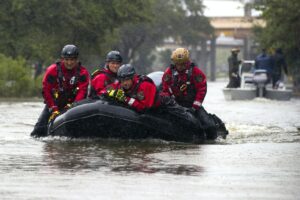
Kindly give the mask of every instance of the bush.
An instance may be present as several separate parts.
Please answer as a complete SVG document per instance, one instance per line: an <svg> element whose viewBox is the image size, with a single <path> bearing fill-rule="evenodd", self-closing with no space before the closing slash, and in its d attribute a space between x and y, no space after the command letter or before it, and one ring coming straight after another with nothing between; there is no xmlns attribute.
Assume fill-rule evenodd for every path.
<svg viewBox="0 0 300 200"><path fill-rule="evenodd" d="M34 80L34 87L32 91L32 96L41 97L42 97L42 82L43 76L44 74L40 75Z"/></svg>
<svg viewBox="0 0 300 200"><path fill-rule="evenodd" d="M13 59L9 57L7 57L0 53L0 97L22 97L39 96L35 92L39 86L38 84L34 82L31 76L31 71L30 67L27 66L25 59L21 58Z"/></svg>

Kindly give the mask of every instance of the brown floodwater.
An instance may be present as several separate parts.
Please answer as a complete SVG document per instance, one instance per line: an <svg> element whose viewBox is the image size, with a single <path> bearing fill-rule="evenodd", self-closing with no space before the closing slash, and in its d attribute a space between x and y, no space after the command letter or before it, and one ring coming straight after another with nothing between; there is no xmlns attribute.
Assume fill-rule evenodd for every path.
<svg viewBox="0 0 300 200"><path fill-rule="evenodd" d="M219 139L214 143L200 145L170 142L159 140L126 141L122 140L83 140L53 137L38 139L31 138L29 135L43 107L43 103L34 101L0 101L0 199L129 199L173 199L300 199L300 100L296 99L286 102L275 101L258 98L252 101L225 101L221 91L225 83L208 83L209 90L204 105L209 112L216 114L225 121L230 133L226 140Z"/></svg>

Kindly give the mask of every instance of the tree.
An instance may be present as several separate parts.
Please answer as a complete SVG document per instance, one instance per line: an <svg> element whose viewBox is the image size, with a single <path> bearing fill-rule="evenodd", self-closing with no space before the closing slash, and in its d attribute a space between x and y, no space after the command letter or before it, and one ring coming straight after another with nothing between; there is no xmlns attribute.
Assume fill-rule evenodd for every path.
<svg viewBox="0 0 300 200"><path fill-rule="evenodd" d="M201 40L205 40L205 42L213 30L207 18L203 16L203 6L201 0L154 0L151 9L151 20L146 23L136 23L124 24L124 26L120 27L120 41L116 44L115 48L121 51L125 58L125 62L132 62L140 72L145 73L151 71L150 65L151 66L156 57L153 53L156 47L164 43L165 38L172 38L181 45L187 46L192 45L197 46ZM170 56L162 52L162 56L168 56L162 60L169 60Z"/></svg>
<svg viewBox="0 0 300 200"><path fill-rule="evenodd" d="M262 11L262 18L266 20L266 27L258 29L256 31L257 38L261 46L271 48L282 48L287 58L290 74L292 75L296 89L299 93L300 91L300 31L299 26L300 28L300 1L296 0L283 1L281 0L273 0L269 1L260 1L260 3L256 5L256 8Z"/></svg>
<svg viewBox="0 0 300 200"><path fill-rule="evenodd" d="M25 97L29 96L34 95L34 84L31 79L30 69L26 64L25 60L21 58L13 59L0 54L0 93L1 97L12 97L10 96L19 97Z"/></svg>
<svg viewBox="0 0 300 200"><path fill-rule="evenodd" d="M165 61L169 60L170 56L167 52L160 55L155 54L156 47L164 43L166 38L173 38L179 45L190 46L195 46L206 40L212 30L207 18L203 16L203 6L201 0L103 0L91 0L87 1L77 0L2 0L0 3L0 53L15 60L21 57L29 64L36 63L46 66L58 58L62 47L66 44L72 43L78 46L80 50L80 59L86 66L99 64L103 60L107 52L113 49L120 50L124 57L124 62L130 62L138 67L138 71L143 73L150 72L153 61L163 56Z"/></svg>
<svg viewBox="0 0 300 200"><path fill-rule="evenodd" d="M148 13L147 8L151 6L151 0L145 0L141 1L133 0L101 0L103 1L93 0L86 1L78 0L46 0L42 1L36 0L4 0L0 2L0 52L8 56L16 57L21 56L28 60L33 61L38 60L49 63L58 57L62 46L68 43L73 43L79 46L81 51L83 60L87 61L89 55L100 54L107 51L107 46L111 46L111 41L106 39L115 33L116 27L122 26L124 23L144 21L148 20Z"/></svg>

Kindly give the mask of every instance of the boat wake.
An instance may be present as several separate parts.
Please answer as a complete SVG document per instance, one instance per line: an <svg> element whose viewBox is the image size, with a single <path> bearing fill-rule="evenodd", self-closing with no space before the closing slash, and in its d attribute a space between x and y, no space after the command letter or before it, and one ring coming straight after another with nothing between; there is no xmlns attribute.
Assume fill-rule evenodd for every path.
<svg viewBox="0 0 300 200"><path fill-rule="evenodd" d="M284 127L284 128L277 126L267 126L256 124L257 125L249 124L227 124L230 133L227 138L226 143L232 144L249 143L295 143L300 141L300 132L297 127Z"/></svg>

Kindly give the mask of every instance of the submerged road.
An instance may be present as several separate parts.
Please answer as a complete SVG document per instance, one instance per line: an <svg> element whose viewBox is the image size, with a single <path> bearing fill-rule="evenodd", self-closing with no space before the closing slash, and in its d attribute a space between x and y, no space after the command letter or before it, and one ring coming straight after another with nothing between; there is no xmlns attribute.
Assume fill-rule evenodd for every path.
<svg viewBox="0 0 300 200"><path fill-rule="evenodd" d="M0 102L0 199L147 199L299 199L300 193L300 126L300 99L295 99L285 102L257 98L252 101L225 101L221 89L227 84L223 82L208 83L208 91L204 105L208 112L216 114L225 121L230 133L226 140L219 140L214 144L195 145L154 140L132 141L104 140L72 140L65 138L55 138L33 139L29 135L43 107L43 102Z"/></svg>

